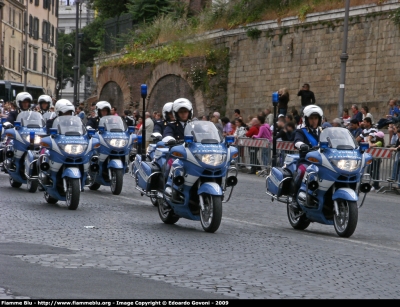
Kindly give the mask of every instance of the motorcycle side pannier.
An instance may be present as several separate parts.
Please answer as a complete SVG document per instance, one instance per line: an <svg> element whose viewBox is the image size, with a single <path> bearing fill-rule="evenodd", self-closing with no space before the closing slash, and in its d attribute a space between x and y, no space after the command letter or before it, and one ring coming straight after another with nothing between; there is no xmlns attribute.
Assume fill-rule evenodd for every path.
<svg viewBox="0 0 400 307"><path fill-rule="evenodd" d="M290 195L291 183L293 179L291 173L288 169L279 167L273 167L270 176L268 176L267 181L267 185L269 192L279 197L283 195ZM288 178L290 179L285 179Z"/></svg>
<svg viewBox="0 0 400 307"><path fill-rule="evenodd" d="M161 173L161 169L160 168L156 163L152 162L142 162L142 168L143 172L139 171L138 174L138 178L139 182L138 183L140 187L146 187L145 191L152 191L157 190L157 188L159 184L159 178Z"/></svg>

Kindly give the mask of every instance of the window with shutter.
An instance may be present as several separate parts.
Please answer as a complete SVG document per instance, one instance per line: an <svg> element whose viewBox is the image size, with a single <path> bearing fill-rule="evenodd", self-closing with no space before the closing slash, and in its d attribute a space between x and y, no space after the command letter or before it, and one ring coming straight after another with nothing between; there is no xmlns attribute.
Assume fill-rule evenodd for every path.
<svg viewBox="0 0 400 307"><path fill-rule="evenodd" d="M47 32L46 30L47 34L47 41L48 43L52 43L51 38L51 32L50 34L51 26L49 22L46 24L47 28Z"/></svg>
<svg viewBox="0 0 400 307"><path fill-rule="evenodd" d="M29 15L29 36L32 37L33 21L33 16L31 15Z"/></svg>
<svg viewBox="0 0 400 307"><path fill-rule="evenodd" d="M39 0L35 0L35 6L39 6Z"/></svg>
<svg viewBox="0 0 400 307"><path fill-rule="evenodd" d="M42 40L43 42L47 42L47 23L48 22L44 21L42 23Z"/></svg>
<svg viewBox="0 0 400 307"><path fill-rule="evenodd" d="M55 29L53 25L51 27L51 45L53 46L55 44L54 37L54 33Z"/></svg>
<svg viewBox="0 0 400 307"><path fill-rule="evenodd" d="M39 19L35 17L34 20L34 30L33 28L34 34L34 39L37 39L35 40L39 39Z"/></svg>

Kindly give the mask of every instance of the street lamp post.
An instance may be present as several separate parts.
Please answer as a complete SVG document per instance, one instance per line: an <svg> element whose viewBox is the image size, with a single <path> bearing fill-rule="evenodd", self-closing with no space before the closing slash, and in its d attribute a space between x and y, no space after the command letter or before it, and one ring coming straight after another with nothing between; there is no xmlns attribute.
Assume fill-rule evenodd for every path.
<svg viewBox="0 0 400 307"><path fill-rule="evenodd" d="M28 49L27 51L28 45L28 32L29 28L28 17L28 0L26 0L26 6L24 18L24 24L25 38L23 52L24 64L23 68L24 68L23 74L24 72L24 90L26 93L27 89L27 77L28 71L27 67L28 63L27 59Z"/></svg>
<svg viewBox="0 0 400 307"><path fill-rule="evenodd" d="M79 58L79 10L80 0L75 0L76 8L76 17L75 38L75 65L73 66L74 72L74 105L77 106L79 105L78 93L79 73L79 65L80 67Z"/></svg>
<svg viewBox="0 0 400 307"><path fill-rule="evenodd" d="M345 11L344 24L343 33L344 37L343 38L342 53L340 56L341 64L340 85L339 99L338 112L338 116L339 118L343 116L344 99L345 89L346 66L346 63L348 59L347 49L348 27L349 14L350 0L346 0Z"/></svg>
<svg viewBox="0 0 400 307"><path fill-rule="evenodd" d="M73 47L72 44L68 43L67 43L63 45L62 52L62 58L61 81L60 98L62 98L63 83L64 77L63 73L64 59L64 53L66 47L68 51L69 49L69 53L68 56L71 56L71 51Z"/></svg>

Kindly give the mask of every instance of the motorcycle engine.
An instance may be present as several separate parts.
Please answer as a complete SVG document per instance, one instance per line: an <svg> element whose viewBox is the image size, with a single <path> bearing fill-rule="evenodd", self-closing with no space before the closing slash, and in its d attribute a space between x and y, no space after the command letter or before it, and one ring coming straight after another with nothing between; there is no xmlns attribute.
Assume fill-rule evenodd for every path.
<svg viewBox="0 0 400 307"><path fill-rule="evenodd" d="M304 191L300 191L297 196L297 203L305 207L312 208L318 208L318 199L310 195L309 194L308 201L307 200L307 196L305 192Z"/></svg>

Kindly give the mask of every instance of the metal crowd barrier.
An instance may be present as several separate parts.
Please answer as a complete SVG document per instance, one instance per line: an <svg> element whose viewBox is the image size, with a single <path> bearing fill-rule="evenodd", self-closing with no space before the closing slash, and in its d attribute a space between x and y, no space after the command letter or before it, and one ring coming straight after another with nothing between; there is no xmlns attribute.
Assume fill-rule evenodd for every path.
<svg viewBox="0 0 400 307"><path fill-rule="evenodd" d="M268 175L272 164L272 145L268 139L239 138L235 141L235 146L237 146L239 153L239 157L237 163L238 166L242 168L254 167L259 169L258 175ZM295 153L296 151L292 142L277 141L277 166L283 166L286 154L291 153Z"/></svg>
<svg viewBox="0 0 400 307"><path fill-rule="evenodd" d="M372 163L366 170L362 178L361 182L368 182L372 185L379 185L379 189L376 190L377 193L395 192L395 193L399 194L400 190L396 189L400 184L398 177L398 167L396 162L400 156L400 152L393 151L388 148L378 148L369 148L366 152L372 155L373 159ZM396 166L397 173L395 175L394 181L388 181L387 179L392 177L393 171Z"/></svg>

